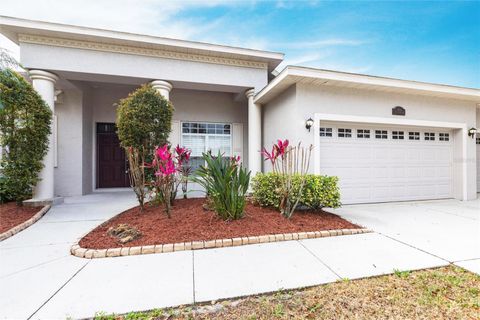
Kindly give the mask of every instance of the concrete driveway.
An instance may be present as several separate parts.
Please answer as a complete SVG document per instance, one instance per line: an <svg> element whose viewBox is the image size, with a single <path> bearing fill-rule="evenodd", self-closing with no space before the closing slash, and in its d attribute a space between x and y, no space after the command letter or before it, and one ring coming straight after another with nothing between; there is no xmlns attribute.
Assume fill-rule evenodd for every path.
<svg viewBox="0 0 480 320"><path fill-rule="evenodd" d="M378 231L366 234L261 244L236 247L90 260L74 257L69 254L69 248L77 239L100 223L135 204L135 199L132 193L104 193L66 199L64 204L53 207L39 222L16 235L0 243L0 319L58 319L91 317L98 311L119 313L165 307L322 284L345 278L352 279L391 273L395 270L411 270L448 265L450 260L473 271L480 258L478 252L478 201L471 202L445 201L375 205L349 206L336 211L346 218Z"/></svg>
<svg viewBox="0 0 480 320"><path fill-rule="evenodd" d="M472 271L480 274L480 199L470 201L446 200L430 201L408 202L362 205L350 205L333 211L351 221L364 226L386 236Z"/></svg>

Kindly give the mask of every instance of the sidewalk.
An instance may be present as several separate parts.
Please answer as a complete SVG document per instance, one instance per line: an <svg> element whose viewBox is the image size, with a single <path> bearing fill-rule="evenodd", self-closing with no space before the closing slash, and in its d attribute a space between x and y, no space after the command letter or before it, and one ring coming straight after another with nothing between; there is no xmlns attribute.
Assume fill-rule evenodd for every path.
<svg viewBox="0 0 480 320"><path fill-rule="evenodd" d="M34 225L0 244L0 289L0 318L11 319L58 319L91 317L98 311L121 313L192 303L314 285L331 282L344 278L351 279L388 273L395 269L408 270L448 265L446 261L382 235L375 233L214 249L88 260L69 256L70 245L79 237L103 221L135 204L134 195L127 193L104 193L66 199L65 204L53 207L47 215Z"/></svg>

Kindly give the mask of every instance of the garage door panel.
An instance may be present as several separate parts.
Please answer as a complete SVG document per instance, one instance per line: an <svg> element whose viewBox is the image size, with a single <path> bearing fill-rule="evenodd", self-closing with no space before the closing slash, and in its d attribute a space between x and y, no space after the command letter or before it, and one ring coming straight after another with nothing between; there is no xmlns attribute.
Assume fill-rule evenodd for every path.
<svg viewBox="0 0 480 320"><path fill-rule="evenodd" d="M320 162L321 174L338 176L343 203L361 203L412 200L448 198L453 197L453 141L439 141L439 132L449 133L448 129L440 130L428 130L435 133L435 141L424 140L424 133L417 128L386 129L381 127L370 127L371 133L371 138L357 138L355 130L366 126L351 126L353 138L341 138L336 135L336 126L332 123L333 131L333 137L320 137ZM382 130L388 130L388 139L375 139L375 129ZM398 140L392 139L392 130L400 130L405 132L404 140ZM420 140L408 140L408 130L420 132ZM351 127L342 125L342 129Z"/></svg>

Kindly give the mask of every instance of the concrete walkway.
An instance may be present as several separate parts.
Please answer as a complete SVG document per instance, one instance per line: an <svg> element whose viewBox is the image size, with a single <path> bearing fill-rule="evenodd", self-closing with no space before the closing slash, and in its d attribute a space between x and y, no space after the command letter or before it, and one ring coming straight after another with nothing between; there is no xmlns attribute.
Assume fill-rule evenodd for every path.
<svg viewBox="0 0 480 320"><path fill-rule="evenodd" d="M408 244L408 234L391 230L380 222L384 217L375 217L376 208L384 207L386 212L390 212L397 205L351 206L340 209L339 213L354 221L374 229L378 227L380 233L376 233L215 249L149 255L87 260L70 256L69 251L70 245L77 239L103 221L134 205L136 200L131 193L103 193L67 199L64 204L52 208L48 214L33 226L0 243L0 318L11 319L58 319L91 317L98 311L122 313L212 300L332 282L342 278L356 278L391 273L394 269L409 270L448 265L450 257L423 244L421 235ZM426 215L431 216L430 209L435 211L438 203L446 211L450 210L455 213L441 213L431 218L438 222L448 216L447 222L462 221L452 225L460 230L447 239L456 242L455 234L472 231L471 225L478 224L478 201L471 202L473 213L462 203L452 200L445 206L438 201L429 203ZM464 249L459 249L457 253L467 264L478 257L478 248L473 245ZM392 215L385 218L395 224L395 220L401 220L410 225L416 219L402 210L394 209ZM449 235L448 230L439 231L435 229L433 235L437 231Z"/></svg>

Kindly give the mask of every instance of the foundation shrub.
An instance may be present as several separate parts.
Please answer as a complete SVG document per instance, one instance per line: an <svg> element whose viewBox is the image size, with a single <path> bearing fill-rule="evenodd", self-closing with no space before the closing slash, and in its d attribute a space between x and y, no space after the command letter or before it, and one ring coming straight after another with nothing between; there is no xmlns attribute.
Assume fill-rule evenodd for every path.
<svg viewBox="0 0 480 320"><path fill-rule="evenodd" d="M0 157L0 201L16 201L18 205L24 200L31 198L33 192L33 188L39 180L39 174L43 166L42 161L48 150L49 136L51 132L50 126L52 118L51 110L34 89L21 75L10 69L6 68L0 70L0 142L2 153Z"/></svg>
<svg viewBox="0 0 480 320"><path fill-rule="evenodd" d="M299 200L299 205L316 210L325 207L335 208L340 207L340 195L338 185L338 178L334 176L325 176L309 174L301 175L297 174L292 177L292 192L294 197L298 197L301 188L301 193ZM280 208L281 198L280 191L282 180L281 174L275 173L258 173L252 180L252 184L253 198L255 202L262 206L269 207ZM304 181L303 189L301 187L302 181Z"/></svg>

